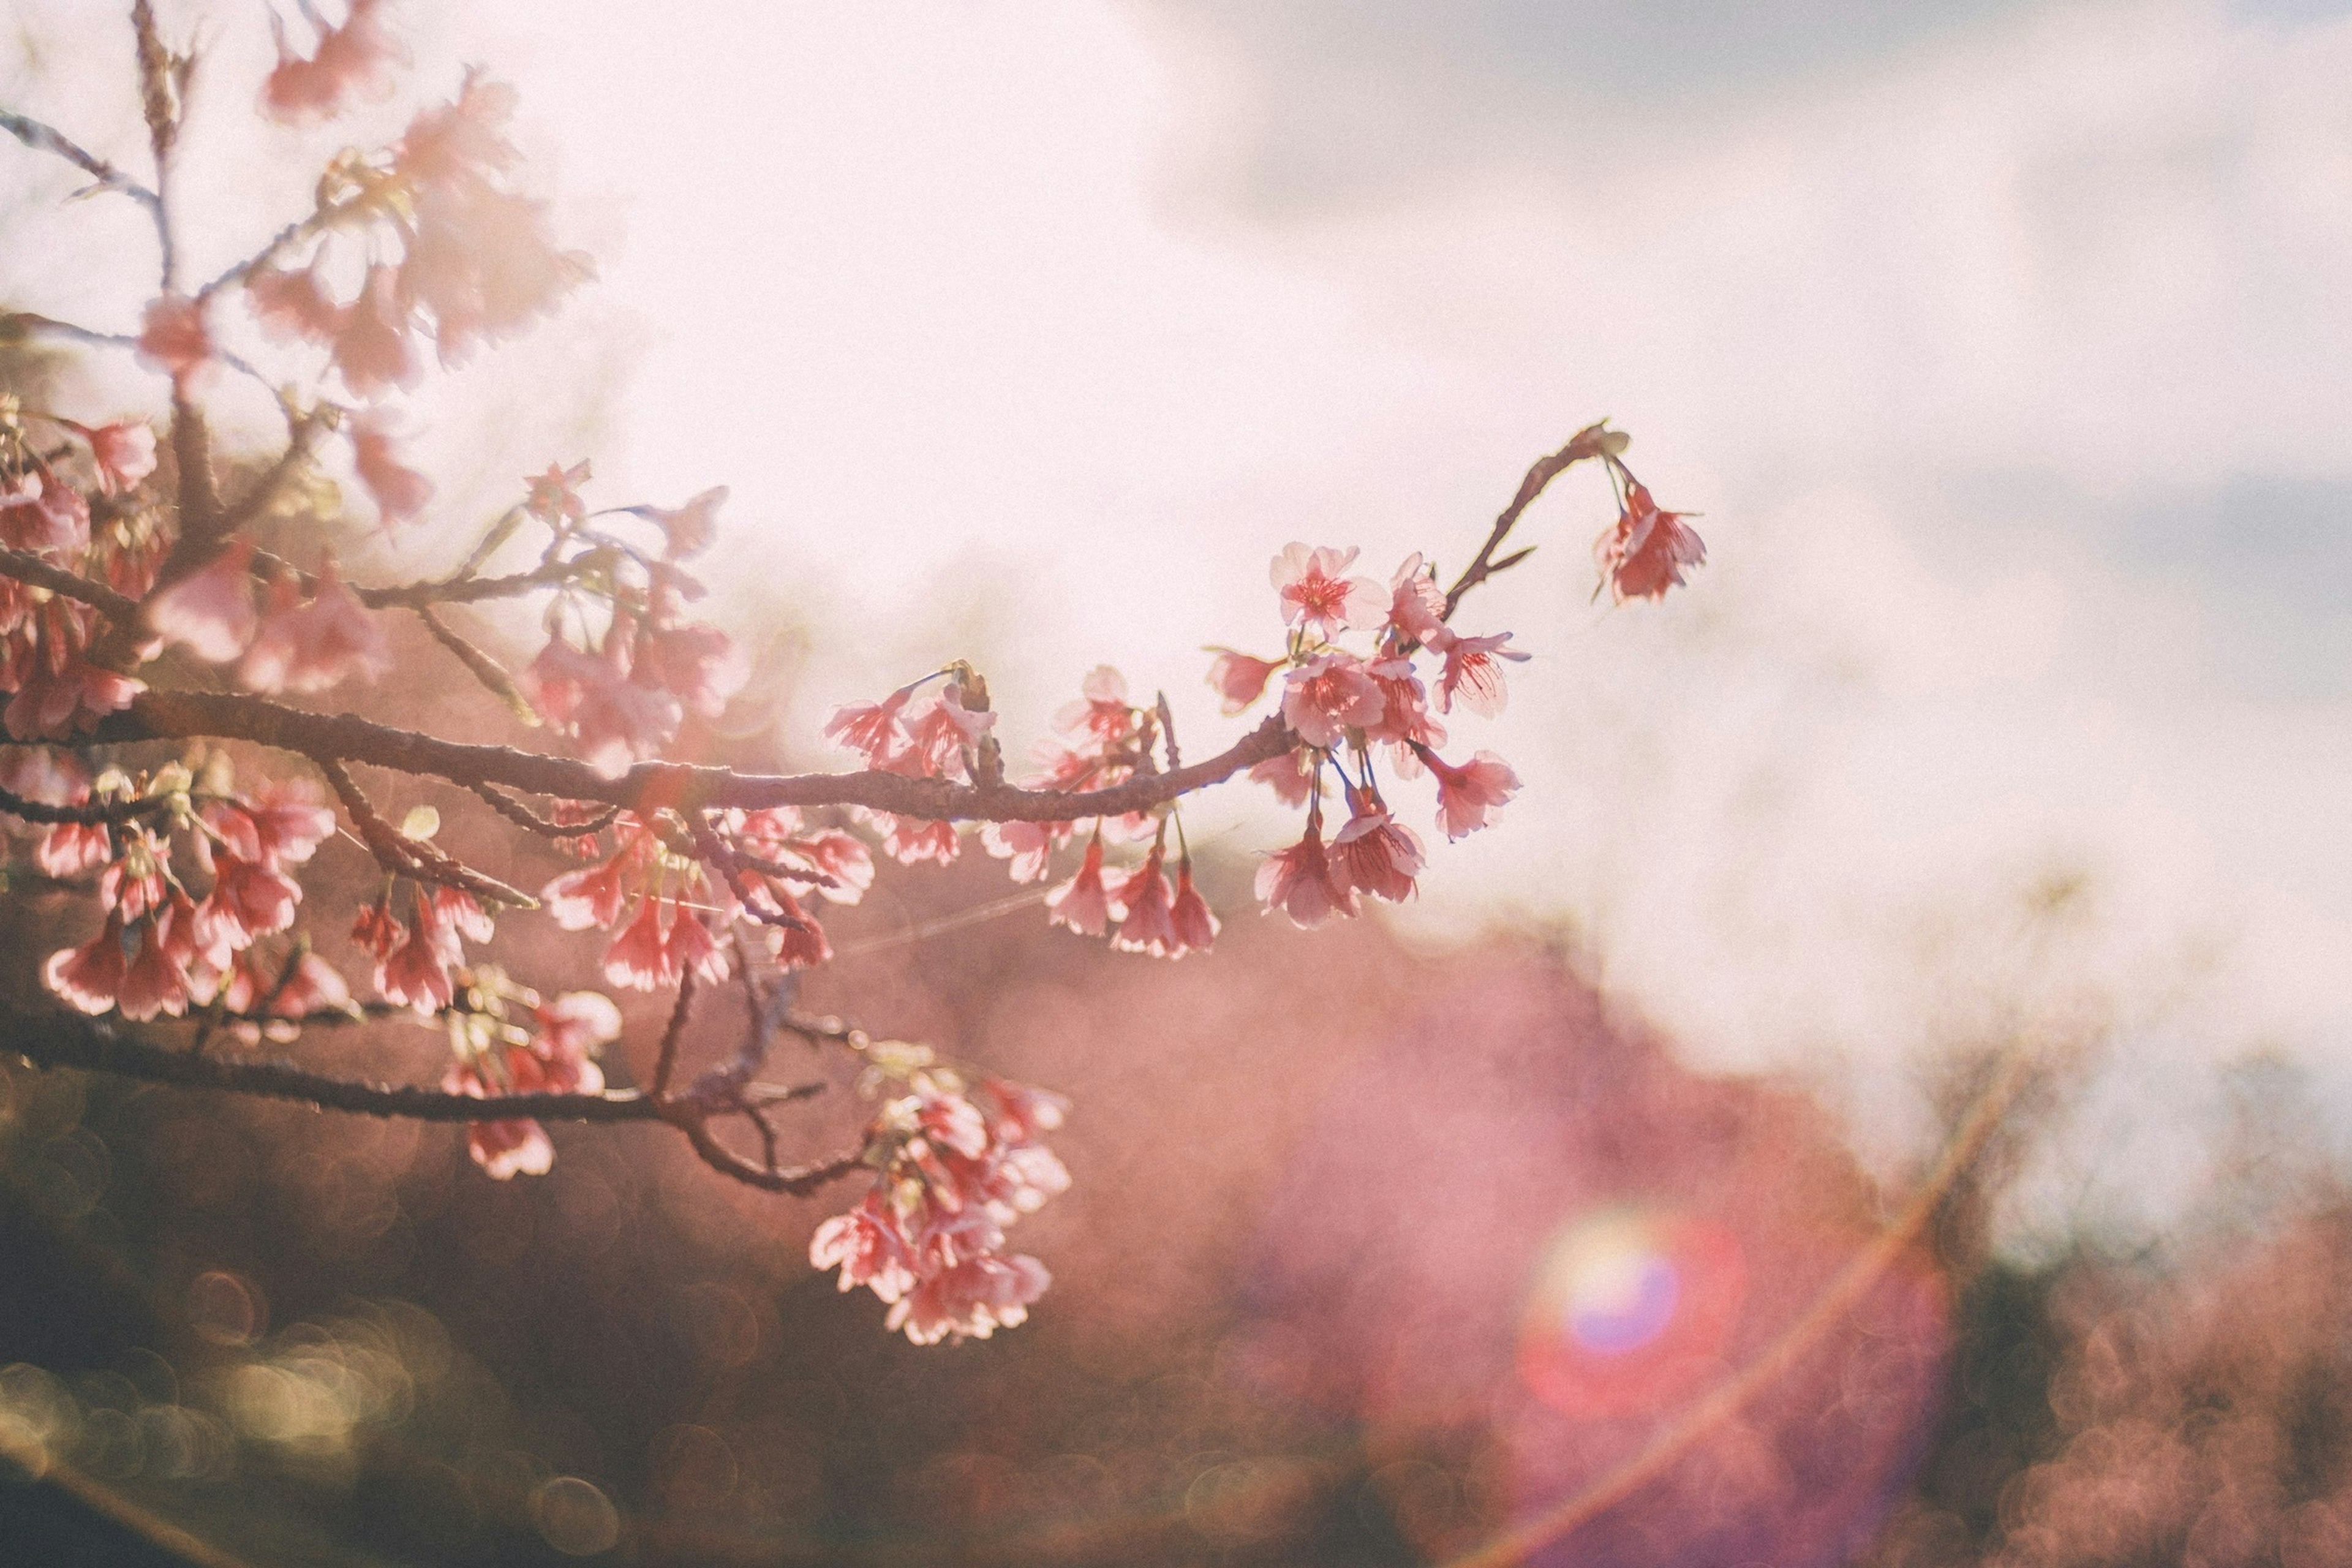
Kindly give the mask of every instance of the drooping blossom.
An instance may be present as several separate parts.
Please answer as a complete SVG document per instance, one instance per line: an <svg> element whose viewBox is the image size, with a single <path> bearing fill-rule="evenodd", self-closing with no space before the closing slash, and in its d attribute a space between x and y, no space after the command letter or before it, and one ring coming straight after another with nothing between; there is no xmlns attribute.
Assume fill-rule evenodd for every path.
<svg viewBox="0 0 2352 1568"><path fill-rule="evenodd" d="M1181 861L1173 901L1170 910L1170 922L1180 952L1206 952L1212 947L1220 925L1209 905L1195 887L1190 859Z"/></svg>
<svg viewBox="0 0 2352 1568"><path fill-rule="evenodd" d="M751 673L749 659L721 630L705 625L649 625L640 629L634 653L631 674L636 684L664 689L688 709L707 718L719 717L730 700L746 685Z"/></svg>
<svg viewBox="0 0 2352 1568"><path fill-rule="evenodd" d="M100 933L79 946L61 949L50 955L44 967L43 979L48 990L79 1011L96 1016L114 1008L128 968L124 949L124 918L119 910L110 913Z"/></svg>
<svg viewBox="0 0 2352 1568"><path fill-rule="evenodd" d="M1071 879L1046 895L1051 923L1060 924L1083 936L1101 937L1110 921L1110 900L1102 876L1103 848L1098 837L1089 842L1079 868Z"/></svg>
<svg viewBox="0 0 2352 1568"><path fill-rule="evenodd" d="M405 521L420 514L434 492L430 479L402 461L388 419L371 410L357 416L349 427L354 470L385 521Z"/></svg>
<svg viewBox="0 0 2352 1568"><path fill-rule="evenodd" d="M150 596L142 613L149 629L166 641L183 646L200 659L217 664L236 660L254 640L259 620L255 603L251 562L255 548L252 540L239 536L206 565Z"/></svg>
<svg viewBox="0 0 2352 1568"><path fill-rule="evenodd" d="M274 866L302 863L310 858L319 845L334 833L334 813L320 804L316 787L305 779L289 779L264 784L234 805L215 805L206 809L206 820L223 827L239 819L250 826L253 847L247 855Z"/></svg>
<svg viewBox="0 0 2352 1568"><path fill-rule="evenodd" d="M1385 709L1381 690L1359 658L1337 650L1312 659L1290 672L1286 680L1282 706L1283 719L1308 744L1327 749L1339 745L1349 729L1377 725Z"/></svg>
<svg viewBox="0 0 2352 1568"><path fill-rule="evenodd" d="M37 659L0 718L10 735L19 740L61 738L89 730L106 714L126 709L145 687L144 681L98 667L72 652L55 659Z"/></svg>
<svg viewBox="0 0 2352 1568"><path fill-rule="evenodd" d="M1500 809L1521 786L1517 775L1497 754L1484 749L1475 753L1470 762L1458 767L1448 764L1426 748L1419 753L1439 783L1438 825L1451 840L1492 824Z"/></svg>
<svg viewBox="0 0 2352 1568"><path fill-rule="evenodd" d="M910 689L900 689L876 703L849 703L835 708L823 727L822 735L835 745L862 756L871 768L888 768L911 743L898 718L912 694Z"/></svg>
<svg viewBox="0 0 2352 1568"><path fill-rule="evenodd" d="M614 855L600 864L563 874L547 884L541 895L556 924L567 931L613 927L623 916L631 892L643 881L647 869L655 861L658 846L651 831L634 816L624 818L616 829L617 847Z"/></svg>
<svg viewBox="0 0 2352 1568"><path fill-rule="evenodd" d="M1093 752L1098 755L1101 748L1127 740L1134 731L1135 721L1125 678L1117 668L1104 664L1091 670L1082 682L1080 699L1060 709L1055 719L1056 728L1066 734L1086 736L1097 743Z"/></svg>
<svg viewBox="0 0 2352 1568"><path fill-rule="evenodd" d="M1445 730L1429 712L1426 692L1411 659L1392 657L1377 659L1364 668L1382 695L1383 706L1380 721L1364 730L1367 741L1386 743L1402 776L1417 776L1419 765L1412 749L1415 744L1433 746L1444 743Z"/></svg>
<svg viewBox="0 0 2352 1568"><path fill-rule="evenodd" d="M606 952L602 970L607 982L617 986L646 991L675 985L679 975L662 921L665 900L654 898L642 899L638 916L619 932Z"/></svg>
<svg viewBox="0 0 2352 1568"><path fill-rule="evenodd" d="M1345 630L1379 626L1389 607L1389 595L1370 577L1344 575L1360 552L1357 549L1312 548L1295 541L1272 561L1270 579L1278 595L1285 622L1327 639Z"/></svg>
<svg viewBox="0 0 2352 1568"><path fill-rule="evenodd" d="M166 293L146 306L136 347L141 362L167 373L184 391L192 386L196 373L208 364L214 349L202 301L179 295Z"/></svg>
<svg viewBox="0 0 2352 1568"><path fill-rule="evenodd" d="M967 780L970 776L967 756L975 750L996 721L994 711L973 711L964 708L961 688L951 687L936 697L908 709L901 721L908 743L890 765L893 770L917 776Z"/></svg>
<svg viewBox="0 0 2352 1568"><path fill-rule="evenodd" d="M249 689L265 693L312 693L330 689L354 674L372 682L387 673L394 663L387 637L373 615L342 583L331 557L321 565L310 601L300 602L299 586L291 577L280 577L270 587L269 606L237 670L238 679Z"/></svg>
<svg viewBox="0 0 2352 1568"><path fill-rule="evenodd" d="M141 420L121 420L97 426L63 422L82 437L89 448L100 495L111 497L131 489L156 468L156 445L153 428Z"/></svg>
<svg viewBox="0 0 2352 1568"><path fill-rule="evenodd" d="M256 938L285 930L291 925L303 895L299 883L263 861L248 859L216 847L210 851L215 884L201 908L205 916L234 948L245 948Z"/></svg>
<svg viewBox="0 0 2352 1568"><path fill-rule="evenodd" d="M1238 715L1260 699L1268 679L1281 667L1280 662L1260 658L1223 647L1209 649L1215 654L1207 676L1208 682L1220 695L1222 711L1228 716Z"/></svg>
<svg viewBox="0 0 2352 1568"><path fill-rule="evenodd" d="M296 1021L315 1013L345 1011L352 1005L349 986L341 973L313 952L305 949L294 959L290 972L282 972L282 988L279 974L265 977L255 969L248 954L239 954L227 974L220 993L221 1003L229 1012L246 1014L257 1013L266 1005L268 1017Z"/></svg>
<svg viewBox="0 0 2352 1568"><path fill-rule="evenodd" d="M1112 946L1122 951L1147 952L1154 956L1181 956L1182 950L1171 917L1172 893L1163 869L1162 851L1155 847L1145 861L1124 879L1111 900L1123 913Z"/></svg>
<svg viewBox="0 0 2352 1568"><path fill-rule="evenodd" d="M301 122L333 118L353 99L379 97L390 89L394 69L406 59L404 51L380 15L382 0L350 0L346 19L341 26L320 26L315 54L306 58L292 50L277 14L271 16L279 59L263 83L260 104L267 116L283 122Z"/></svg>
<svg viewBox="0 0 2352 1568"><path fill-rule="evenodd" d="M1645 486L1629 480L1621 516L1595 540L1595 557L1602 580L1616 603L1641 597L1662 598L1671 587L1684 584L1684 569L1705 563L1706 552L1703 540L1681 521L1686 514L1659 510Z"/></svg>
<svg viewBox="0 0 2352 1568"><path fill-rule="evenodd" d="M620 1014L610 999L595 992L569 993L533 1006L531 1015L538 1026L537 1048L552 1063L567 1069L576 1081L585 1077L583 1071L602 1047L619 1037L624 1024Z"/></svg>
<svg viewBox="0 0 2352 1568"><path fill-rule="evenodd" d="M1269 855L1260 865L1255 880L1255 894L1270 912L1280 909L1299 927L1313 928L1336 915L1353 916L1359 911L1354 889L1334 871L1322 837L1319 812L1310 812L1304 837L1295 845Z"/></svg>
<svg viewBox="0 0 2352 1568"><path fill-rule="evenodd" d="M684 710L678 698L667 690L630 679L625 628L617 626L607 635L604 655L583 652L557 635L519 678L520 686L541 715L577 737L585 763L603 777L618 778L635 762L657 755L677 732Z"/></svg>
<svg viewBox="0 0 2352 1568"><path fill-rule="evenodd" d="M666 952L668 966L681 975L689 973L709 983L723 982L731 972L727 951L714 940L701 916L679 904L676 910L669 930Z"/></svg>
<svg viewBox="0 0 2352 1568"><path fill-rule="evenodd" d="M1443 656L1444 665L1437 689L1440 711L1449 711L1457 697L1470 711L1489 718L1499 716L1507 704L1507 693L1499 660L1527 661L1530 655L1504 647L1512 634L1505 633L1475 637L1460 637L1443 627L1431 638L1430 647Z"/></svg>
<svg viewBox="0 0 2352 1568"><path fill-rule="evenodd" d="M1311 795L1319 792L1319 776L1315 752L1304 747L1294 748L1253 766L1246 775L1251 782L1269 785L1282 804L1294 808L1306 805Z"/></svg>
<svg viewBox="0 0 2352 1568"><path fill-rule="evenodd" d="M411 124L394 153L394 174L409 184L414 216L400 271L402 296L432 314L438 353L445 364L458 364L483 341L512 333L549 310L572 287L593 274L588 258L553 245L545 205L503 187L499 177L518 161L515 150L502 132L516 106L514 89L469 73L455 103L420 114Z"/></svg>
<svg viewBox="0 0 2352 1568"><path fill-rule="evenodd" d="M979 837L990 856L1009 860L1008 873L1015 882L1042 881L1049 873L1051 857L1055 848L1067 840L1072 829L1070 824L1015 821L985 823Z"/></svg>
<svg viewBox="0 0 2352 1568"><path fill-rule="evenodd" d="M355 397L371 400L392 389L414 387L425 368L411 338L410 311L398 297L395 271L389 265L371 265L359 296L342 311L331 353L331 363Z"/></svg>
<svg viewBox="0 0 2352 1568"><path fill-rule="evenodd" d="M1422 555L1417 552L1407 558L1391 582L1388 626L1402 637L1425 644L1443 627L1446 595L1438 587Z"/></svg>
<svg viewBox="0 0 2352 1568"><path fill-rule="evenodd" d="M1377 795L1369 791L1350 791L1351 817L1331 842L1330 861L1337 880L1343 880L1351 889L1391 902L1402 902L1414 893L1417 877L1425 863L1425 853L1416 835L1395 821Z"/></svg>
<svg viewBox="0 0 2352 1568"><path fill-rule="evenodd" d="M931 861L943 866L950 864L959 857L961 840L956 823L901 816L882 813L870 813L876 826L885 834L884 851L906 867Z"/></svg>
<svg viewBox="0 0 2352 1568"><path fill-rule="evenodd" d="M333 341L341 328L343 309L328 294L320 275L322 258L300 271L284 271L263 266L247 273L243 284L247 302L263 330L274 338L299 340L320 343Z"/></svg>
<svg viewBox="0 0 2352 1568"><path fill-rule="evenodd" d="M63 553L79 551L90 542L89 504L78 490L54 478L29 471L18 477L5 492L0 492L0 542L16 550Z"/></svg>
<svg viewBox="0 0 2352 1568"><path fill-rule="evenodd" d="M144 921L139 950L124 971L114 1000L124 1018L143 1022L161 1015L179 1016L185 1013L191 999L187 975L173 960L165 944L163 921Z"/></svg>
<svg viewBox="0 0 2352 1568"><path fill-rule="evenodd" d="M1005 1227L1069 1185L1068 1172L1035 1135L1059 1124L1065 1102L1045 1092L991 1079L971 1098L924 1070L908 1084L912 1092L885 1103L868 1132L868 1159L880 1167L875 1183L855 1208L823 1224L811 1239L812 1266L839 1270L842 1289L865 1286L890 1305L885 1324L919 1344L989 1336L998 1328L1016 1326L1051 1281L1035 1259L1005 1251Z"/></svg>
<svg viewBox="0 0 2352 1568"><path fill-rule="evenodd" d="M665 509L647 506L633 509L657 525L665 534L665 556L672 561L688 559L708 548L716 537L716 512L730 496L730 487L717 486L699 492L675 509Z"/></svg>

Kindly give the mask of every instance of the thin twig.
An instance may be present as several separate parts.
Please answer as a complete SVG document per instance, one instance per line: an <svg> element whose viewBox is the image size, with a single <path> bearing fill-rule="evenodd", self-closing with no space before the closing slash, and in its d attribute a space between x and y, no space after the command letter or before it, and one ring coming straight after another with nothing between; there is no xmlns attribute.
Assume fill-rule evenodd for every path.
<svg viewBox="0 0 2352 1568"><path fill-rule="evenodd" d="M681 973L674 1005L659 1043L658 1055L650 1092L656 1099L666 1098L674 1075L686 1026L689 1016L696 984L696 972L689 967ZM680 913L677 918L691 918Z"/></svg>
<svg viewBox="0 0 2352 1568"><path fill-rule="evenodd" d="M1601 455L1612 434L1606 430L1606 419L1582 428L1559 451L1539 458L1528 470L1511 503L1502 511L1473 561L1447 592L1442 618L1450 618L1466 593L1489 577L1525 558L1528 552L1519 552L1499 563L1494 555L1528 506L1540 495L1553 479L1576 463Z"/></svg>
<svg viewBox="0 0 2352 1568"><path fill-rule="evenodd" d="M127 625L137 619L140 603L102 584L99 584L29 552L0 547L0 575L5 575L92 606L118 625Z"/></svg>
<svg viewBox="0 0 2352 1568"><path fill-rule="evenodd" d="M99 186L135 199L152 210L159 199L156 193L107 160L94 154L44 122L5 109L0 109L0 131L5 131L28 147L58 155L89 174Z"/></svg>
<svg viewBox="0 0 2352 1568"><path fill-rule="evenodd" d="M388 873L457 889L478 898L518 908L537 908L539 900L466 865L428 842L407 836L391 825L373 805L341 763L331 758L313 756L314 762L341 801L372 855Z"/></svg>
<svg viewBox="0 0 2352 1568"><path fill-rule="evenodd" d="M610 826L619 816L622 807L608 805L575 824L568 824L552 818L540 816L520 801L490 784L478 784L467 787L506 819L534 833L554 839L575 839L592 836Z"/></svg>
<svg viewBox="0 0 2352 1568"><path fill-rule="evenodd" d="M47 825L101 826L131 821L173 809L175 797L168 795L121 800L95 801L79 805L61 805L35 801L0 788L0 811L29 822Z"/></svg>

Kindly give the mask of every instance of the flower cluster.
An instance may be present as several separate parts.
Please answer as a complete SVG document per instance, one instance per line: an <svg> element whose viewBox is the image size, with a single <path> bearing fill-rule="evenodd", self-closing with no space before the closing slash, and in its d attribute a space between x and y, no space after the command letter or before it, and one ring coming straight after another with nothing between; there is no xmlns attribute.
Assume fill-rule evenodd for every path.
<svg viewBox="0 0 2352 1568"><path fill-rule="evenodd" d="M480 1098L511 1094L601 1093L605 1080L596 1057L621 1034L621 1016L610 999L593 992L570 993L549 1000L512 981L496 965L483 964L468 972L463 1006L453 1006L446 1016L454 1060L443 1080L444 1090ZM541 1123L525 1117L468 1124L468 1152L490 1177L504 1181L519 1173L544 1174L552 1167L553 1147Z"/></svg>
<svg viewBox="0 0 2352 1568"><path fill-rule="evenodd" d="M529 481L526 498L509 518L535 520L553 531L552 548L582 545L547 616L549 641L521 676L520 687L541 716L576 739L585 761L604 777L619 777L635 763L659 755L676 739L688 712L716 719L750 677L750 666L723 632L683 618L684 605L707 592L678 563L708 546L725 488L709 489L673 510L643 505L614 509L655 522L663 541L658 554L587 525L591 515L576 489L590 475L585 462L567 469L557 465Z"/></svg>
<svg viewBox="0 0 2352 1568"><path fill-rule="evenodd" d="M672 986L689 970L709 980L726 978L729 958L705 921L714 914L723 931L740 917L762 928L769 953L788 970L821 963L832 956L823 928L803 901L811 894L845 904L856 902L873 881L875 863L864 844L841 828L809 826L793 807L711 813L700 825L703 841L688 855L671 847L659 825L631 813L620 813L612 826L613 848L593 864L550 881L541 896L552 917L563 929L614 931L604 962L604 974L612 984L642 991ZM600 836L590 836L585 852L596 855Z"/></svg>
<svg viewBox="0 0 2352 1568"><path fill-rule="evenodd" d="M887 1100L867 1131L866 1162L877 1170L874 1185L856 1207L824 1223L811 1240L810 1261L818 1269L838 1268L841 1291L866 1286L891 1307L885 1322L918 1344L990 1336L997 1328L1018 1326L1051 1279L1037 1258L1004 1251L1006 1226L1070 1184L1066 1169L1036 1138L1061 1124L1067 1102L1045 1091L988 1078L970 1093L961 1074L937 1061L927 1047L880 1041L866 1047L873 1075L896 1081L906 1091Z"/></svg>
<svg viewBox="0 0 2352 1568"><path fill-rule="evenodd" d="M9 781L28 797L58 805L114 805L146 808L101 824L58 824L45 828L33 855L44 874L67 881L95 872L102 929L85 943L54 952L42 969L47 988L69 1005L90 1015L114 1010L133 1020L181 1016L226 994L229 1008L286 1017L348 1005L348 991L339 975L299 945L273 982L249 958L257 939L290 930L303 892L289 868L307 861L333 828L333 816L300 782L266 784L242 795L227 787L226 762L215 758L203 787L181 766L136 778L111 769L93 780L69 757L58 753L16 765ZM182 881L174 852L183 842L205 889L199 899Z"/></svg>
<svg viewBox="0 0 2352 1568"><path fill-rule="evenodd" d="M355 676L373 682L390 671L394 661L389 639L375 616L343 582L331 556L308 582L289 568L278 567L265 584L254 573L255 546L240 537L223 548L209 563L153 593L143 604L144 623L156 637L209 663L231 667L239 684L266 694L320 692Z"/></svg>

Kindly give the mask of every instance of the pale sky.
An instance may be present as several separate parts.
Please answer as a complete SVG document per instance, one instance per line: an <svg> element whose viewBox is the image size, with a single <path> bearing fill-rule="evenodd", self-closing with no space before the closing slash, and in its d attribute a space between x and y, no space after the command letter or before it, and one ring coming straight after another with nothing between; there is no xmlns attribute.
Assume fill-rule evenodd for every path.
<svg viewBox="0 0 2352 1568"><path fill-rule="evenodd" d="M1059 0L643 5L404 3L425 93L479 59L523 89L524 142L604 280L527 347L419 402L427 449L497 481L593 452L607 504L731 485L725 588L810 616L821 647L803 721L975 647L988 657L1013 737L1035 731L1095 662L1169 689L1194 752L1234 732L1200 684L1201 643L1275 644L1265 560L1287 541L1360 545L1380 572L1416 547L1458 563L1532 458L1604 413L1636 437L1630 459L1667 504L1696 510L1713 557L1685 595L1618 611L1590 605L1589 543L1610 510L1598 476L1572 476L1529 517L1538 557L1467 613L1531 649L1507 716L1455 731L1509 757L1528 784L1497 832L1438 851L1419 921L1442 930L1514 909L1577 919L1615 992L1708 1063L1790 1067L1832 1086L1881 1152L1919 1138L1915 1063L1956 1035L2095 990L2123 1023L2086 1137L2034 1188L2042 1215L2173 1212L2224 1099L2218 1068L2261 1047L2304 1062L2352 1129L2352 24L2336 4L1805 1L1682 5L1506 0ZM37 308L104 314L105 267L138 237L93 204L16 223L3 282ZM53 73L0 72L9 102L133 152L127 102L109 132L89 4L14 6ZM222 193L266 183L298 202L325 141L235 129L215 142ZM260 2L213 6L215 109L234 121L268 53ZM2083 909L2036 959L2021 930L2029 889L2085 875ZM0 159L0 192L56 195L65 182ZM255 208L216 235L223 261L278 220ZM1279 824L1222 806L1239 843L1271 847Z"/></svg>

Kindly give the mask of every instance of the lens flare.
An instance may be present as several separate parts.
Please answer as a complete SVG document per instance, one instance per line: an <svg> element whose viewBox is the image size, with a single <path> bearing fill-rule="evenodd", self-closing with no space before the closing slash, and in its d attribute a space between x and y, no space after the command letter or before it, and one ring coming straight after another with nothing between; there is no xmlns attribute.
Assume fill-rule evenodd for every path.
<svg viewBox="0 0 2352 1568"><path fill-rule="evenodd" d="M1580 1215L1558 1229L1545 1249L1521 1321L1517 1361L1520 1376L1538 1399L1567 1415L1612 1416L1655 1406L1686 1391L1718 1365L1721 1351L1737 1325L1747 1286L1743 1249L1727 1228L1702 1217L1639 1207L1614 1207Z"/></svg>

